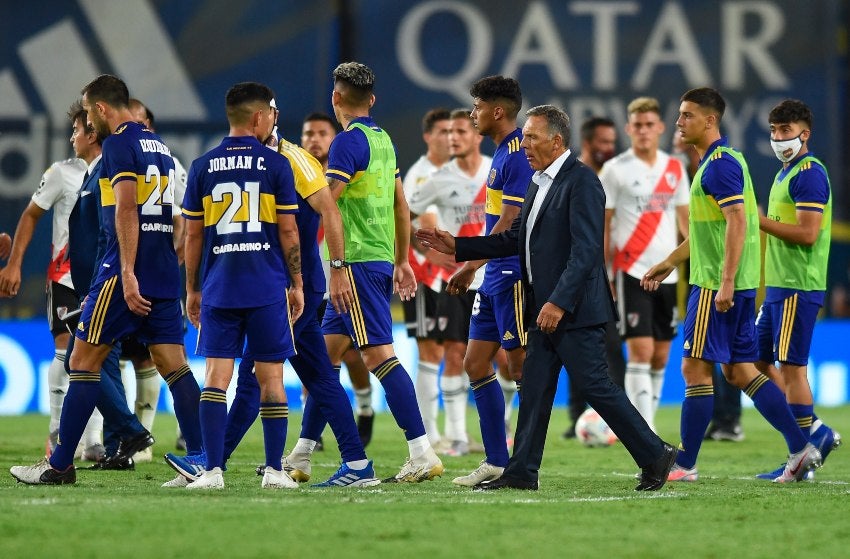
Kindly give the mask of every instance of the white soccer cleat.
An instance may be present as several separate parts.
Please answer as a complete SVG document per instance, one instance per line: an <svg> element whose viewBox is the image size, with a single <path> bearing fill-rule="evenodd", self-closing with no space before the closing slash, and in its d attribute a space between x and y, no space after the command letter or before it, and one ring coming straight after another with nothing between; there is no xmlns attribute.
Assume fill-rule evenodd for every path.
<svg viewBox="0 0 850 559"><path fill-rule="evenodd" d="M697 468L685 468L674 463L669 473L668 474L667 481L694 482L698 480L699 476Z"/></svg>
<svg viewBox="0 0 850 559"><path fill-rule="evenodd" d="M384 481L386 483L416 483L433 479L442 475L444 468L442 463L432 448L428 448L425 454L415 459L408 458L397 475Z"/></svg>
<svg viewBox="0 0 850 559"><path fill-rule="evenodd" d="M219 490L224 489L225 485L223 480L223 476L221 468L217 467L208 471L204 471L196 480L186 485L186 489L193 490Z"/></svg>
<svg viewBox="0 0 850 559"><path fill-rule="evenodd" d="M777 483L799 482L806 478L808 472L813 471L820 467L822 463L822 457L820 451L816 448L811 443L807 443L802 450L794 454L790 454L782 474L772 480Z"/></svg>
<svg viewBox="0 0 850 559"><path fill-rule="evenodd" d="M282 462L282 468L295 482L305 482L309 481L311 474L311 454L308 453L292 452L288 455L283 457Z"/></svg>
<svg viewBox="0 0 850 559"><path fill-rule="evenodd" d="M261 485L263 489L298 489L298 483L285 471L279 471L266 466Z"/></svg>
<svg viewBox="0 0 850 559"><path fill-rule="evenodd" d="M134 462L138 463L147 462L152 462L153 456L152 451L152 447L148 447L143 450L135 453L132 458L133 458Z"/></svg>
<svg viewBox="0 0 850 559"><path fill-rule="evenodd" d="M186 487L190 482L185 477L181 475L177 475L175 478L162 484L161 487L166 488L182 488Z"/></svg>
<svg viewBox="0 0 850 559"><path fill-rule="evenodd" d="M461 486L472 487L486 481L491 481L497 479L502 475L504 468L496 466L482 460L479 466L468 475L454 478L451 483Z"/></svg>

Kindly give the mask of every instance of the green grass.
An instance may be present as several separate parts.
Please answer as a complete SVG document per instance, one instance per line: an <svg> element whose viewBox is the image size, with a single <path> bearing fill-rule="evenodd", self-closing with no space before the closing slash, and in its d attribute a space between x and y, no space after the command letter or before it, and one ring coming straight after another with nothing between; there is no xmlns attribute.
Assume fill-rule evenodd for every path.
<svg viewBox="0 0 850 559"><path fill-rule="evenodd" d="M444 459L446 474L439 480L416 485L380 485L371 489L263 491L253 468L263 460L260 423L256 423L229 464L225 491L200 495L180 489L160 489L174 474L162 461L137 465L136 472L79 472L76 486L32 487L19 484L10 476L0 472L0 558L37 557L179 557L183 558L294 557L350 558L355 557L508 557L616 558L627 557L820 557L850 556L850 450L839 448L812 482L781 486L752 479L752 475L778 465L785 453L783 441L752 409L744 412L745 441L741 443L705 442L700 459L701 481L689 484L669 484L658 493L633 492L635 467L622 445L594 450L560 438L567 425L565 410L554 411L538 492L477 493L453 486L449 480L474 468L483 455ZM32 463L39 459L48 423L43 416L0 417L0 467ZM407 453L403 438L389 415L377 417L375 439L368 449L380 476L394 475ZM174 417L161 414L155 422L155 456L173 450ZM315 455L313 479L323 481L337 468L338 455L332 437L326 433L329 450ZM678 441L678 407L661 409L658 422L663 439ZM836 429L850 433L850 406L820 410ZM292 417L288 448L295 442L300 417ZM470 410L470 429L477 430L475 411Z"/></svg>

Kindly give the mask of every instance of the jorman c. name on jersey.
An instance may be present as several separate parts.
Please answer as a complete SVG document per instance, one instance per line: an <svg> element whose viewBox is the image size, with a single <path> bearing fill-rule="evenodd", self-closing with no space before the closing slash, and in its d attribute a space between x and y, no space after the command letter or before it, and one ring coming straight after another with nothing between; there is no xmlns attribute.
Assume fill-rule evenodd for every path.
<svg viewBox="0 0 850 559"><path fill-rule="evenodd" d="M297 213L298 209L291 166L285 157L269 149L253 137L226 137L220 145L194 161L190 169L182 213L186 219L204 220L204 245L201 275L203 304L221 308L245 308L265 306L283 300L290 280L280 244L277 221L279 213Z"/></svg>
<svg viewBox="0 0 850 559"><path fill-rule="evenodd" d="M179 269L173 243L173 228L172 211L174 183L174 163L168 148L157 135L143 125L133 122L121 124L103 143L101 172L99 180L102 204L102 224L107 240L105 254L95 282L102 281L121 272L120 255L115 226L116 199L114 189L116 184L129 180L135 182L139 224L139 235L134 269L141 295L157 298L179 298Z"/></svg>

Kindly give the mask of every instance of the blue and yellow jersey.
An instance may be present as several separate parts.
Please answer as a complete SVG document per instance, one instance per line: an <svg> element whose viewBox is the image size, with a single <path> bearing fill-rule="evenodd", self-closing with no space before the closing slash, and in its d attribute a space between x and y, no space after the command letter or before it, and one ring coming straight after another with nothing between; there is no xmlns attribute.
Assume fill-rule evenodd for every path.
<svg viewBox="0 0 850 559"><path fill-rule="evenodd" d="M297 195L299 212L297 219L301 248L303 285L305 292L309 290L323 294L326 290L326 282L317 240L320 216L307 201L309 197L327 186L321 164L308 152L302 148L281 138L278 147L278 152L287 158L291 166L294 178L294 185Z"/></svg>
<svg viewBox="0 0 850 559"><path fill-rule="evenodd" d="M220 145L194 161L190 169L182 212L186 219L204 220L204 246L201 272L203 304L221 308L245 308L265 306L283 300L290 280L280 243L277 221L279 213L297 213L298 209L291 166L286 158L271 150L252 137L226 137Z"/></svg>
<svg viewBox="0 0 850 559"><path fill-rule="evenodd" d="M138 246L134 269L141 295L157 298L179 298L179 271L173 240L172 203L173 205L175 166L169 150L158 136L142 125L132 122L121 124L103 143L102 163L99 181L102 209L102 225L106 239L106 250L94 282L102 281L121 272L119 247L115 227L116 200L114 188L118 183L128 180L135 184L139 224Z"/></svg>
<svg viewBox="0 0 850 559"><path fill-rule="evenodd" d="M495 151L487 180L485 214L486 225L485 233L489 235L501 216L503 204L522 207L527 189L533 172L520 145L522 138L522 131L518 128L503 139ZM495 294L511 287L517 281L521 279L520 264L518 255L488 260L484 280L480 290L487 294Z"/></svg>

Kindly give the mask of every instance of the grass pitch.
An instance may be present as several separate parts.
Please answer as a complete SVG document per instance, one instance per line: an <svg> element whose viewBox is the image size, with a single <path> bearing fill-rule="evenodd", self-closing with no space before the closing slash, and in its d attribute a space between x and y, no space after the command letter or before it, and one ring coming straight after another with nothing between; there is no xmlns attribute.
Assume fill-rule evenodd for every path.
<svg viewBox="0 0 850 559"><path fill-rule="evenodd" d="M125 557L237 558L244 557L350 558L355 557L525 557L637 557L748 557L848 557L850 546L850 407L818 409L831 426L848 435L848 444L833 453L814 481L783 486L754 479L753 474L777 467L785 455L784 441L752 410L744 410L744 443L705 442L699 459L700 479L697 483L670 483L657 493L634 493L636 468L621 444L598 450L559 437L568 424L564 409L554 411L538 492L477 493L451 485L451 479L475 468L484 455L444 459L446 471L442 479L415 485L382 485L367 489L262 490L254 469L263 458L261 427L256 423L228 465L225 491L199 494L159 486L175 475L161 460L137 465L135 472L88 472L80 468L75 486L32 487L19 484L6 472L11 465L33 463L42 455L48 420L45 416L0 417L0 558ZM395 474L406 456L406 445L390 414L377 417L375 436L367 450L380 478ZM326 451L314 454L313 481L323 481L337 469L339 456L331 434L326 430ZM173 449L175 424L173 416L159 415L155 424L155 457ZM657 422L663 439L678 443L678 407L661 408ZM291 417L287 449L296 441L300 416ZM477 415L470 409L469 428L477 433Z"/></svg>

